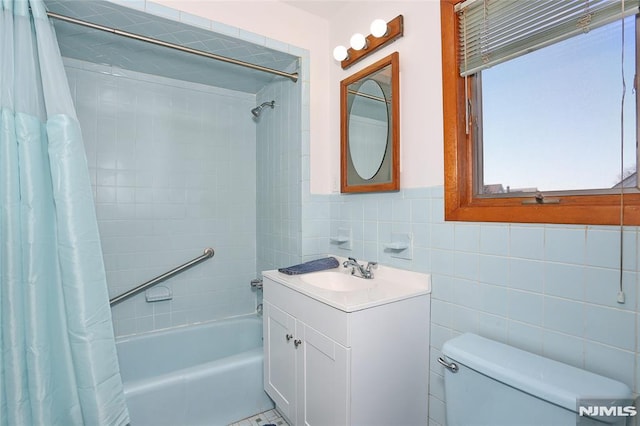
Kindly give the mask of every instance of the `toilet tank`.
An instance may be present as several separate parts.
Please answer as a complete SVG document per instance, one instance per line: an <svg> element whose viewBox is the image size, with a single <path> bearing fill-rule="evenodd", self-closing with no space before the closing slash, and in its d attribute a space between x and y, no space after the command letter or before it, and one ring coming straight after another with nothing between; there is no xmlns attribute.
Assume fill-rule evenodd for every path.
<svg viewBox="0 0 640 426"><path fill-rule="evenodd" d="M509 426L603 425L607 424L624 425L627 417L633 413L634 408L627 408L632 402L631 390L623 383L469 333L447 341L443 346L443 356L438 362L457 368L445 368L446 413L448 426L470 426L474 425ZM588 417L583 410L582 417L578 413L578 401L588 400ZM618 416L610 416L613 405Z"/></svg>

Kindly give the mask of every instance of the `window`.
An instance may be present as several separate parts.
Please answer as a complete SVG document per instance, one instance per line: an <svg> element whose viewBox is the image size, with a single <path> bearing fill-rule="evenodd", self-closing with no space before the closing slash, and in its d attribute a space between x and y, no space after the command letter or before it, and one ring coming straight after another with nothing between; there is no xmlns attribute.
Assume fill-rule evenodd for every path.
<svg viewBox="0 0 640 426"><path fill-rule="evenodd" d="M636 176L637 111L634 84L636 69L636 15L639 1L585 0L537 1L469 0L463 3L464 13L457 13L455 0L442 0L441 4L445 146L445 218L449 220L601 224L620 224L622 204L625 224L640 224L640 196ZM622 30L624 26L624 72L626 87L623 104L623 53ZM626 17L622 23L623 4Z"/></svg>

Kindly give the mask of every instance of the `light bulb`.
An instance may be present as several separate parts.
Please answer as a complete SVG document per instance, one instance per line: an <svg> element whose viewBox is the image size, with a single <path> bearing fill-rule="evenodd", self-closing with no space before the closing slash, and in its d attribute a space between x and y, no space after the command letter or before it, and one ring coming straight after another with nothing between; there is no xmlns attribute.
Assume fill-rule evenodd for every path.
<svg viewBox="0 0 640 426"><path fill-rule="evenodd" d="M387 32L387 23L382 19L376 19L371 23L370 30L372 35L377 38L383 37Z"/></svg>
<svg viewBox="0 0 640 426"><path fill-rule="evenodd" d="M365 48L366 48L367 44L366 38L361 34L360 33L356 33L351 37L350 42L351 47L355 50L361 50Z"/></svg>
<svg viewBox="0 0 640 426"><path fill-rule="evenodd" d="M341 45L334 47L333 54L333 56L336 61L342 61L348 58L348 53L347 48Z"/></svg>

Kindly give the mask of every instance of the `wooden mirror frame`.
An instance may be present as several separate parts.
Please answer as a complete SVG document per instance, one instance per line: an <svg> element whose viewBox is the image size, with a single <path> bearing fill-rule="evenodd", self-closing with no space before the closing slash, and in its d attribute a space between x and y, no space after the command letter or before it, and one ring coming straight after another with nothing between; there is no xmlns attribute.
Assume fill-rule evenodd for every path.
<svg viewBox="0 0 640 426"><path fill-rule="evenodd" d="M400 189L400 130L399 122L400 118L399 105L399 53L395 52L341 81L340 103L341 107L341 193L349 193L396 191ZM350 153L348 135L349 112L348 91L348 86L373 74L387 66L391 66L391 99L388 114L391 120L388 133L387 146L380 168L372 178L367 180L361 179L357 183L349 182L349 173L356 173ZM381 182L376 178L381 172L389 175L390 179Z"/></svg>

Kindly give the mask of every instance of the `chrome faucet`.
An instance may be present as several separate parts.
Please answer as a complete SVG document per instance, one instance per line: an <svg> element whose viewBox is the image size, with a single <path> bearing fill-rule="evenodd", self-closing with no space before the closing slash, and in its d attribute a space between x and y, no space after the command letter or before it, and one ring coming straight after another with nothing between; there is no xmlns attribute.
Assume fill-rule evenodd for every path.
<svg viewBox="0 0 640 426"><path fill-rule="evenodd" d="M361 278L368 279L373 279L373 273L372 269L377 268L377 262L368 262L366 267L362 266L355 258L349 257L348 260L343 263L343 267L347 268L350 266L352 267L351 272L352 275L355 275L356 268L359 272Z"/></svg>

